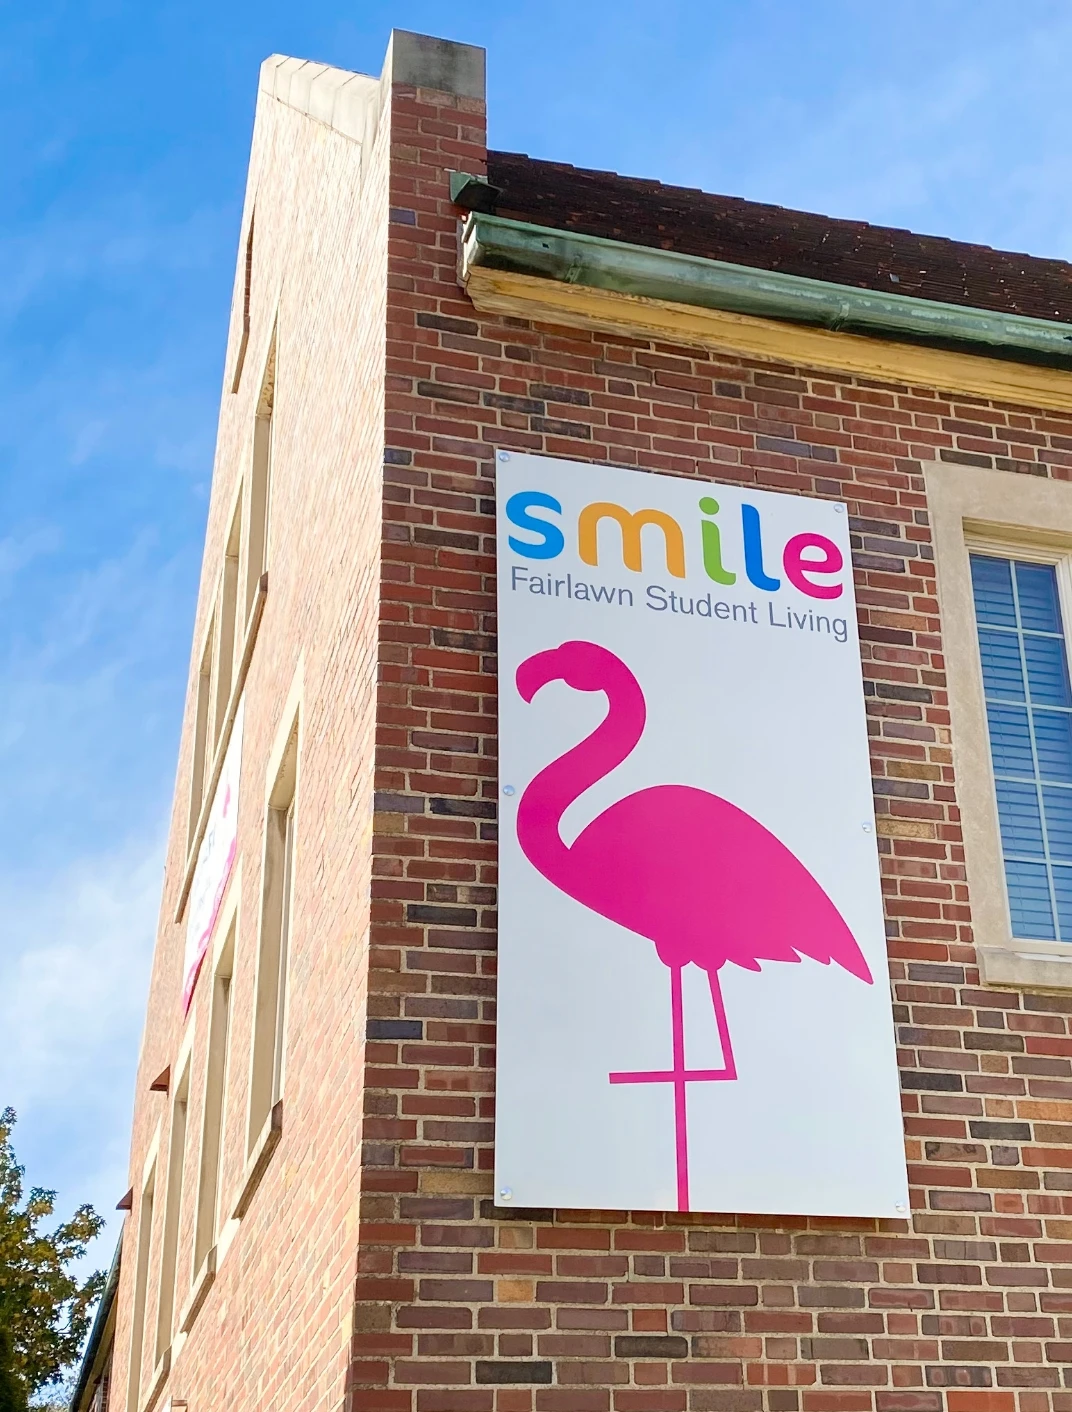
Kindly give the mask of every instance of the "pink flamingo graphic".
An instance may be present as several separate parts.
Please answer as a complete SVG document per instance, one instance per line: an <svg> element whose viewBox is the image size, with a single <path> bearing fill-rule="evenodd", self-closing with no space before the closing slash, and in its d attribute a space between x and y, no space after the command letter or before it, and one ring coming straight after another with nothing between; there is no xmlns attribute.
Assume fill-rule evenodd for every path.
<svg viewBox="0 0 1072 1412"><path fill-rule="evenodd" d="M518 808L517 833L521 848L534 867L557 888L600 915L652 941L671 974L673 1069L610 1074L611 1083L672 1083L674 1096L678 1209L689 1210L687 1083L737 1079L718 970L727 961L757 972L762 961L798 962L803 955L826 965L834 961L870 985L873 977L843 918L812 875L778 839L751 816L720 797L690 786L669 784L646 788L617 801L590 823L568 847L558 830L565 808L628 757L641 738L647 717L643 692L629 668L609 650L587 641L571 641L529 657L517 670L515 685L527 704L546 683L561 679L575 690L607 694L608 715L591 735L542 770L526 787ZM681 971L690 961L707 971L724 1066L715 1070L687 1070L685 1062Z"/></svg>

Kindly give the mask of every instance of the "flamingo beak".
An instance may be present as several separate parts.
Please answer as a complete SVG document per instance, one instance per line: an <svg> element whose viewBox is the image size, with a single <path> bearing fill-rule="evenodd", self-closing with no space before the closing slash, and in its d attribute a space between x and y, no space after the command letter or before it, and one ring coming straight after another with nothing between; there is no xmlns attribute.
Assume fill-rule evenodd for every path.
<svg viewBox="0 0 1072 1412"><path fill-rule="evenodd" d="M563 675L560 658L561 648L556 648L535 654L521 663L517 670L515 681L519 694L526 703L530 702L539 689L550 681L560 679Z"/></svg>

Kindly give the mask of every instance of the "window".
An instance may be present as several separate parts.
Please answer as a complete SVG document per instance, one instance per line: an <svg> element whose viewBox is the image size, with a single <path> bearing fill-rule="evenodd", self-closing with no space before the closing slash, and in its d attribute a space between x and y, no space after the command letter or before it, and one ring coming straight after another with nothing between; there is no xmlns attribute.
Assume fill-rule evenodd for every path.
<svg viewBox="0 0 1072 1412"><path fill-rule="evenodd" d="M213 740L214 749L218 744L225 720L235 674L239 570L241 542L242 505L241 496L234 512L225 549L222 574L219 591L216 631L217 647Z"/></svg>
<svg viewBox="0 0 1072 1412"><path fill-rule="evenodd" d="M240 385L249 338L251 306L251 289L254 247L255 210L250 217L244 253L244 280L241 330L232 381L231 392L236 393Z"/></svg>
<svg viewBox="0 0 1072 1412"><path fill-rule="evenodd" d="M252 1154L275 1105L282 1095L286 1004L286 982L295 858L295 823L298 745L298 720L293 721L268 800L262 889L262 900L255 1003L248 1141L248 1152Z"/></svg>
<svg viewBox="0 0 1072 1412"><path fill-rule="evenodd" d="M245 596L245 614L247 622L252 610L260 580L267 567L268 559L273 443L273 427L276 368L276 339L273 335L255 415L249 499L249 523Z"/></svg>
<svg viewBox="0 0 1072 1412"><path fill-rule="evenodd" d="M108 1412L110 1404L110 1394L112 1361L110 1355L107 1364L96 1387L93 1400L90 1406L90 1412Z"/></svg>
<svg viewBox="0 0 1072 1412"><path fill-rule="evenodd" d="M160 1289L158 1305L155 1360L158 1365L171 1344L174 1320L178 1237L183 1195L189 1088L189 1067L188 1063L176 1088L172 1111L160 1270Z"/></svg>
<svg viewBox="0 0 1072 1412"><path fill-rule="evenodd" d="M934 687L948 686L950 739L941 730L924 750L926 777L955 783L957 812L947 828L934 833L946 856L922 844L917 866L933 868L936 876L959 881L962 866L968 888L949 916L959 929L958 944L972 940L983 984L1072 991L1072 693L1069 680L1067 634L1072 625L1072 482L979 467L926 465L927 514L932 527L942 642L933 639L928 668ZM923 598L918 611L930 616L929 599ZM911 839L902 846L909 854L917 846Z"/></svg>
<svg viewBox="0 0 1072 1412"><path fill-rule="evenodd" d="M1055 565L975 553L970 558L989 739L1012 932L1015 938L1072 941L1072 700Z"/></svg>
<svg viewBox="0 0 1072 1412"><path fill-rule="evenodd" d="M187 851L192 847L203 803L207 777L212 762L209 741L213 664L213 646L214 634L211 628L202 654L197 681L191 775Z"/></svg>
<svg viewBox="0 0 1072 1412"><path fill-rule="evenodd" d="M146 1304L155 1197L156 1166L154 1162L144 1185L140 1203L132 1315L132 1326L128 1379L127 1412L137 1412L140 1396L146 1315Z"/></svg>
<svg viewBox="0 0 1072 1412"><path fill-rule="evenodd" d="M216 1242L219 1225L220 1179L230 1043L232 982L235 946L235 924L233 920L214 972L210 1015L203 1125L196 1216L194 1254L192 1276L197 1277Z"/></svg>
<svg viewBox="0 0 1072 1412"><path fill-rule="evenodd" d="M196 697L187 851L192 848L226 719L236 675L238 640L239 587L242 520L242 496L240 492L232 517L224 552L223 567L199 668Z"/></svg>

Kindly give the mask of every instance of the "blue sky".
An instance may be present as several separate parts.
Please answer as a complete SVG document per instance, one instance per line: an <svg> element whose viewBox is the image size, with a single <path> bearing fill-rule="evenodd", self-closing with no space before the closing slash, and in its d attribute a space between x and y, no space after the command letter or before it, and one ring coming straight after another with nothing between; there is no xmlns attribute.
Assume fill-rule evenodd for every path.
<svg viewBox="0 0 1072 1412"><path fill-rule="evenodd" d="M32 1181L58 1187L63 1208L88 1199L109 1215L108 1247L119 1229L112 1208L127 1185L127 1129L184 689L244 179L259 61L277 51L378 74L392 25L485 45L489 56L490 144L504 149L1072 260L1072 11L1065 0L908 0L742 0L444 3L102 0L41 1L0 10L0 780L0 1102L19 1109L18 1147Z"/></svg>

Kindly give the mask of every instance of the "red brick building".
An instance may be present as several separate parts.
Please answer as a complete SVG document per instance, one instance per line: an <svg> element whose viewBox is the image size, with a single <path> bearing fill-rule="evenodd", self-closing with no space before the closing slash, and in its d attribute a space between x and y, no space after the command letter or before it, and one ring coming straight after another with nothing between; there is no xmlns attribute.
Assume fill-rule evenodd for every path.
<svg viewBox="0 0 1072 1412"><path fill-rule="evenodd" d="M486 150L482 51L396 32L381 80L292 59L269 59L261 75L193 655L133 1132L132 1197L116 1297L110 1407L391 1412L1072 1412L1072 1007L1060 808L1068 717L993 699L968 555L981 555L1006 578L1042 565L1067 611L1072 555L1072 266ZM849 505L912 1211L900 1221L499 1207L493 1190L497 803L493 470L497 447L840 500ZM186 1013L182 997L190 914L209 895L207 951ZM210 843L227 835L220 780L241 798L232 856L213 872ZM1006 625L1029 660L1033 628L1019 616Z"/></svg>

